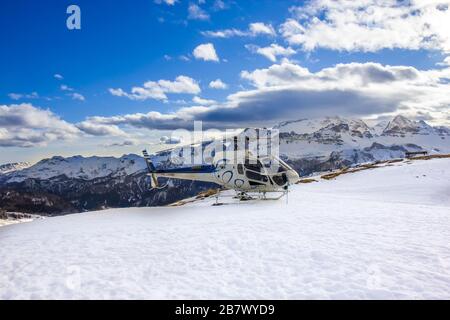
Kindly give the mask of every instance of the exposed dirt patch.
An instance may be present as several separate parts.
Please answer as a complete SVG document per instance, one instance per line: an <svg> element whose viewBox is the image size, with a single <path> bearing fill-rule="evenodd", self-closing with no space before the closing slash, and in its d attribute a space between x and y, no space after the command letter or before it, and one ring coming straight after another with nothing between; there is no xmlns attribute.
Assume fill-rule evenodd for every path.
<svg viewBox="0 0 450 320"><path fill-rule="evenodd" d="M421 156L409 158L409 160L426 160L435 159L450 158L450 154L443 154L441 155L433 155Z"/></svg>
<svg viewBox="0 0 450 320"><path fill-rule="evenodd" d="M307 179L302 179L297 182L297 184L301 184L301 183L305 184L306 183L310 183L317 182L317 180L316 179L306 178Z"/></svg>
<svg viewBox="0 0 450 320"><path fill-rule="evenodd" d="M219 192L219 189L208 189L208 190L201 192L196 196L196 199L202 199L215 195Z"/></svg>

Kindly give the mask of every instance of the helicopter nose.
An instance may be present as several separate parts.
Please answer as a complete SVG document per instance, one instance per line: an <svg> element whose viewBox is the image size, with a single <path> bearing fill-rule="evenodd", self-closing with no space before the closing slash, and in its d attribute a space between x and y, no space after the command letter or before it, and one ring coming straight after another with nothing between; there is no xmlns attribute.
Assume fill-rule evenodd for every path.
<svg viewBox="0 0 450 320"><path fill-rule="evenodd" d="M299 174L294 170L289 170L287 173L287 177L290 185L297 183L300 179Z"/></svg>

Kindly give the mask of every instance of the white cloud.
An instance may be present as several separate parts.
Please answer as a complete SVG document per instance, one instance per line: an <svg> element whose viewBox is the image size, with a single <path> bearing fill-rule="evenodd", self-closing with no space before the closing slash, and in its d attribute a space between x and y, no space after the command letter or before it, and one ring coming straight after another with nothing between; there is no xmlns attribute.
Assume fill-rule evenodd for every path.
<svg viewBox="0 0 450 320"><path fill-rule="evenodd" d="M275 62L277 61L277 57L280 56L286 57L292 55L296 53L297 52L290 47L285 48L277 44L271 44L270 46L266 47L260 47L252 45L246 45L247 50L248 49L252 52L262 55L269 59L270 61Z"/></svg>
<svg viewBox="0 0 450 320"><path fill-rule="evenodd" d="M88 121L84 121L77 124L76 125L77 128L90 135L97 136L127 136L127 134L117 126L115 125L98 124L89 122Z"/></svg>
<svg viewBox="0 0 450 320"><path fill-rule="evenodd" d="M287 63L280 64L275 64L265 69L257 69L251 72L247 71L241 71L241 78L248 80L252 83L253 86L261 88L263 87L276 86L287 85L291 83L302 81L310 78L311 74L308 69L295 64Z"/></svg>
<svg viewBox="0 0 450 320"><path fill-rule="evenodd" d="M5 147L21 147L44 146L53 141L60 140L70 140L79 136L80 132L75 126L61 119L49 110L40 109L30 104L15 104L11 105L0 105L0 146Z"/></svg>
<svg viewBox="0 0 450 320"><path fill-rule="evenodd" d="M115 96L126 97L133 100L145 100L149 99L164 100L164 101L168 99L166 94L173 93L178 94L182 93L191 94L197 94L201 92L198 82L188 76L180 75L173 81L165 80L153 81L149 81L143 84L143 87L133 87L130 93L125 92L123 89L119 88L116 89L112 88L109 89L110 93Z"/></svg>
<svg viewBox="0 0 450 320"><path fill-rule="evenodd" d="M159 112L152 111L147 113L140 113L121 115L114 116L110 117L106 117L96 116L87 118L84 122L87 125L126 125L133 126L137 128L147 128L168 129L172 129L178 127L173 125L177 120L177 116L174 114L162 114Z"/></svg>
<svg viewBox="0 0 450 320"><path fill-rule="evenodd" d="M223 29L225 30L211 31L202 31L202 34L209 37L220 38L229 38L235 36L249 36L250 34L249 32L236 29Z"/></svg>
<svg viewBox="0 0 450 320"><path fill-rule="evenodd" d="M112 147L119 147L130 146L134 146L139 144L139 141L134 139L128 139L130 140L125 140L121 142L115 142L107 144L103 144L102 146L107 148Z"/></svg>
<svg viewBox="0 0 450 320"><path fill-rule="evenodd" d="M200 59L206 61L214 61L218 62L220 60L219 59L213 44L211 43L205 43L207 44L202 44L198 46L194 49L193 54L196 59Z"/></svg>
<svg viewBox="0 0 450 320"><path fill-rule="evenodd" d="M63 83L60 87L61 90L64 91L73 91L74 89L64 84Z"/></svg>
<svg viewBox="0 0 450 320"><path fill-rule="evenodd" d="M159 80L157 84L164 92L171 93L179 93L198 94L201 90L197 82L193 79L189 77L185 76L178 76L175 81L163 80Z"/></svg>
<svg viewBox="0 0 450 320"><path fill-rule="evenodd" d="M59 79L57 80L61 80L65 78L60 74L54 74L54 78Z"/></svg>
<svg viewBox="0 0 450 320"><path fill-rule="evenodd" d="M176 0L155 0L154 2L158 4L160 4L164 3L168 5L172 6L178 1Z"/></svg>
<svg viewBox="0 0 450 320"><path fill-rule="evenodd" d="M60 86L60 90L70 92L66 94L66 95L70 97L74 100L85 101L85 97L81 94L79 93L73 92L74 90L73 88L68 86L64 84L63 84L61 85Z"/></svg>
<svg viewBox="0 0 450 320"><path fill-rule="evenodd" d="M224 1L220 0L215 0L214 4L212 8L214 9L212 10L218 11L227 9L228 7L225 3Z"/></svg>
<svg viewBox="0 0 450 320"><path fill-rule="evenodd" d="M72 98L74 100L85 101L85 97L82 94L78 93L71 93L73 94L69 94Z"/></svg>
<svg viewBox="0 0 450 320"><path fill-rule="evenodd" d="M13 100L18 100L22 98L23 96L22 94L14 93L10 93L9 92L8 97Z"/></svg>
<svg viewBox="0 0 450 320"><path fill-rule="evenodd" d="M174 136L169 137L167 136L163 136L160 138L160 142L166 144L179 144L183 141L182 137Z"/></svg>
<svg viewBox="0 0 450 320"><path fill-rule="evenodd" d="M436 63L437 65L442 66L450 66L450 56L446 56L448 57L445 57L443 61L441 62Z"/></svg>
<svg viewBox="0 0 450 320"><path fill-rule="evenodd" d="M307 2L305 6L290 8L294 18L288 20L280 27L280 31L285 39L292 45L298 45L307 51L322 48L343 51L359 51L372 52L387 48L391 49L395 48L416 50L420 49L441 50L450 53L450 17L449 0L436 1L422 0L415 0L400 2L393 0L375 0L353 1L340 0L334 1L318 0Z"/></svg>
<svg viewBox="0 0 450 320"><path fill-rule="evenodd" d="M204 99L197 96L196 96L191 100L195 103L201 105L210 105L218 103L216 102L218 101L208 99Z"/></svg>
<svg viewBox="0 0 450 320"><path fill-rule="evenodd" d="M13 100L28 99L35 99L39 98L39 94L37 92L33 92L29 94L14 93L10 93L9 92L8 97Z"/></svg>
<svg viewBox="0 0 450 320"><path fill-rule="evenodd" d="M188 19L197 20L208 20L209 18L209 16L207 12L202 9L197 5L193 3L191 3L188 8Z"/></svg>
<svg viewBox="0 0 450 320"><path fill-rule="evenodd" d="M259 35L263 35L274 36L277 34L271 24L267 24L260 22L250 23L247 31L241 30L233 28L231 29L226 29L214 31L203 31L202 34L209 37L218 38L228 38L236 36L239 37L254 37Z"/></svg>
<svg viewBox="0 0 450 320"><path fill-rule="evenodd" d="M267 24L260 22L256 22L258 23L251 23L249 26L249 27L251 34L256 35L262 34L263 35L267 35L274 36L276 33L274 29L271 24Z"/></svg>
<svg viewBox="0 0 450 320"><path fill-rule="evenodd" d="M407 66L384 66L378 63L358 63L338 64L333 67L325 68L315 73L311 73L308 69L287 61L280 64L275 64L265 69L257 69L251 72L245 71L241 72L241 77L250 81L252 85L258 88L280 86L286 86L294 84L307 88L344 88L365 87L404 82L418 84L422 85L431 80L425 76L426 72L420 72L415 68ZM438 82L437 78L432 82Z"/></svg>
<svg viewBox="0 0 450 320"><path fill-rule="evenodd" d="M256 89L235 94L229 97L240 105L269 104L283 104L285 108L289 109L289 104L298 105L304 116L311 116L335 114L342 114L360 116L374 114L390 114L401 111L412 116L416 115L420 112L425 112L442 122L449 115L450 97L446 92L450 92L450 84L447 79L450 75L450 69L421 71L409 66L386 66L376 63L357 63L341 64L312 73L307 69L289 62L284 62L265 69L258 69L251 72L243 71L241 77L248 80ZM301 105L308 106L306 110L301 110ZM311 108L315 103L316 109Z"/></svg>
<svg viewBox="0 0 450 320"><path fill-rule="evenodd" d="M220 79L215 79L217 80L214 80L209 83L209 87L215 89L227 89L228 87L229 86Z"/></svg>

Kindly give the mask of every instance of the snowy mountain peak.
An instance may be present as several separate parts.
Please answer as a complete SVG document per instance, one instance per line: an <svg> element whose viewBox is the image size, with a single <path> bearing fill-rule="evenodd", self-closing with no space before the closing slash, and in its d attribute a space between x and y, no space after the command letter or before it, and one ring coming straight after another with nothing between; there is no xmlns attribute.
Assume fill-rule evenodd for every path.
<svg viewBox="0 0 450 320"><path fill-rule="evenodd" d="M424 121L425 120L415 121L411 120L401 115L397 115L393 120L389 122L382 134L385 135L400 135L408 133L417 134L427 134L434 133L435 129Z"/></svg>
<svg viewBox="0 0 450 320"><path fill-rule="evenodd" d="M0 174L6 174L15 171L21 170L27 168L31 166L31 163L27 162L17 162L15 163L11 163L0 165Z"/></svg>
<svg viewBox="0 0 450 320"><path fill-rule="evenodd" d="M280 152L289 159L299 159L303 158L312 159L328 159L334 151L351 162L355 162L384 159L391 157L403 157L406 151L414 151L421 149L439 153L445 153L450 151L450 145L448 140L450 136L450 129L445 127L432 127L423 120L419 121L411 120L404 116L399 115L388 121L384 120L372 127L362 120L338 117L329 117L317 119L305 119L283 122L274 127L280 131ZM372 144L377 143L384 148L371 148ZM361 154L356 155L354 150L360 150ZM374 124L372 120L368 123ZM300 165L305 166L304 162Z"/></svg>
<svg viewBox="0 0 450 320"><path fill-rule="evenodd" d="M348 145L355 146L359 144L361 140L372 139L375 133L363 120L357 119L349 119L335 116L316 119L304 119L293 121L289 121L281 123L274 127L280 131L280 139L282 144L281 149L285 151L295 148L294 153L300 152L304 154L307 149L315 148L309 152L305 154L311 154L324 152L327 153L331 152L333 148L323 148L318 146L337 146ZM302 142L308 143L302 147ZM294 143L288 147L286 144ZM290 151L286 152L292 154Z"/></svg>
<svg viewBox="0 0 450 320"><path fill-rule="evenodd" d="M68 178L72 178L85 180L89 180L101 177L105 177L110 175L115 176L129 175L138 171L145 169L145 163L142 157L134 154L128 154L119 158L111 157L102 157L94 156L90 157L74 156L66 158L59 156L55 156L51 158L41 160L34 165L19 171L13 171L8 174L8 183L25 181L27 178L40 179L48 179L60 176L65 176Z"/></svg>
<svg viewBox="0 0 450 320"><path fill-rule="evenodd" d="M363 120L357 119L348 119L336 116L332 117L328 117L316 119L304 119L282 122L273 127L283 133L295 132L297 134L310 134L318 132L326 132L327 134L348 133L351 135L362 136L371 134L371 129Z"/></svg>
<svg viewBox="0 0 450 320"><path fill-rule="evenodd" d="M401 115L396 115L391 122L392 125L396 125L400 127L413 127L417 124L415 122Z"/></svg>

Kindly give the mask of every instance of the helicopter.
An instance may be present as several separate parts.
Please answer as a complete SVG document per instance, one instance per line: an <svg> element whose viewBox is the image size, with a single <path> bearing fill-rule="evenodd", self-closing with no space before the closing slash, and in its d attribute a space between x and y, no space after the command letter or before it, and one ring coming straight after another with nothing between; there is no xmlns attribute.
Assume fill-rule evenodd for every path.
<svg viewBox="0 0 450 320"><path fill-rule="evenodd" d="M234 148L231 150L223 150L219 152L213 152L213 156L209 164L205 164L164 169L157 169L152 162L149 155L146 150L142 151L146 162L151 182L152 189L161 189L165 187L160 185L158 181L159 177L216 183L223 188L221 189L235 190L239 199L244 200L254 199L250 194L258 194L260 199L269 200L275 200L280 198L288 193L289 186L295 184L300 178L296 171L277 156L269 154L260 155L258 150L252 152L248 147L249 143L249 137L245 138L245 148L241 150L238 146L238 138L234 136ZM267 198L266 193L281 193L280 197L272 198Z"/></svg>

